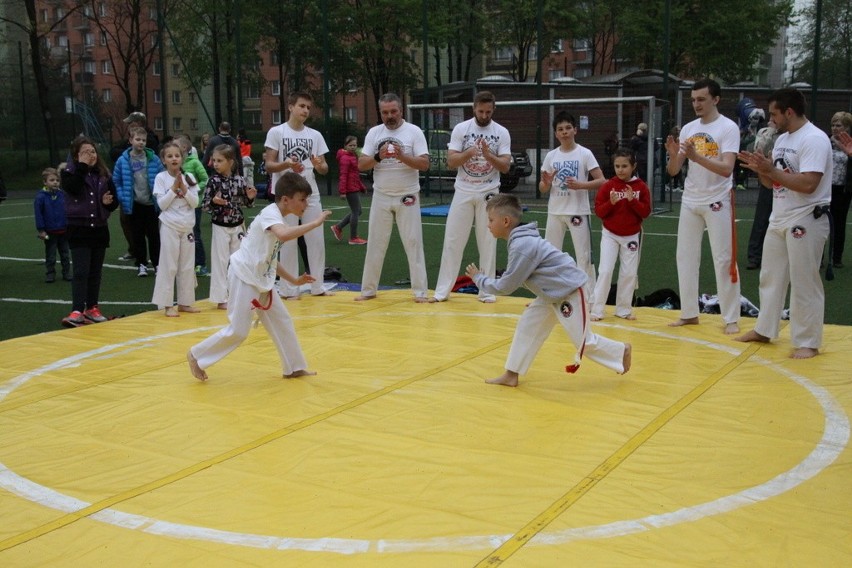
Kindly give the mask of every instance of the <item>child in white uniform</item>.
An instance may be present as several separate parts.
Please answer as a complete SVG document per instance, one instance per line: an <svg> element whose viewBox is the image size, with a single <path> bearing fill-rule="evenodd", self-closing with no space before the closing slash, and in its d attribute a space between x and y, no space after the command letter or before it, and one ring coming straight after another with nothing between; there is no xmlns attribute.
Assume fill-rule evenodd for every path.
<svg viewBox="0 0 852 568"><path fill-rule="evenodd" d="M517 197L509 194L501 194L489 200L487 207L489 229L494 236L508 241L508 267L499 279L489 278L473 264L468 265L466 273L480 289L492 294L507 295L523 285L535 294L536 298L523 313L518 323L503 374L485 382L516 387L520 375L527 372L535 357L558 320L577 349L573 363L566 366L566 372L575 373L583 355L621 374L626 373L631 365L631 344L614 341L594 333L589 326L588 309L583 290L588 277L567 253L562 252L540 236L535 223L520 224L522 209Z"/></svg>
<svg viewBox="0 0 852 568"><path fill-rule="evenodd" d="M178 317L180 312L196 313L201 309L194 307L196 280L194 269L195 247L193 232L195 221L195 209L198 203L198 185L193 175L183 173L181 169L184 158L183 148L176 142L167 142L161 149L161 156L166 169L157 175L154 182L153 196L160 210L159 219L160 255L152 301L170 317ZM175 282L177 283L177 306L173 305Z"/></svg>
<svg viewBox="0 0 852 568"><path fill-rule="evenodd" d="M239 249L232 255L228 273L230 296L228 310L229 325L190 349L186 354L193 377L203 381L208 378L205 370L228 354L245 340L250 331L252 311L256 310L260 321L268 332L280 356L285 379L316 374L307 369L307 364L297 339L292 321L282 301L273 290L276 275L296 286L312 282L313 278L307 274L296 277L287 272L278 261L278 253L283 243L294 239L322 225L331 212L325 210L315 220L296 226L288 226L285 221L286 214L301 217L308 205L311 187L303 177L293 172L285 172L275 185L275 202L265 207L253 221Z"/></svg>

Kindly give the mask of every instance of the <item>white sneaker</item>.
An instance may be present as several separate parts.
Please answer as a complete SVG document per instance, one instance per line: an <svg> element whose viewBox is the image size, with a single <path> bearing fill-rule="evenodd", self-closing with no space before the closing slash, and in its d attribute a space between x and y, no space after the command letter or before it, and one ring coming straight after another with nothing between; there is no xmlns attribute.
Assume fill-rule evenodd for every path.
<svg viewBox="0 0 852 568"><path fill-rule="evenodd" d="M137 276L140 277L147 277L148 275L148 270L146 266L140 264L139 267Z"/></svg>

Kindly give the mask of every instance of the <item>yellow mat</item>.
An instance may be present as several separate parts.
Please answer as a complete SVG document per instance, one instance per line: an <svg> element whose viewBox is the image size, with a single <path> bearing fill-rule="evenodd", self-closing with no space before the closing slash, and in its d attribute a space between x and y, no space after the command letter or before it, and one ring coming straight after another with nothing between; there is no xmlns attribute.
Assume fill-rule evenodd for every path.
<svg viewBox="0 0 852 568"><path fill-rule="evenodd" d="M408 291L391 291L370 302L353 302L353 292L287 303L315 378L287 380L265 331L257 328L239 349L210 369L207 384L193 380L186 365L186 350L224 324L225 314L202 301L203 312L170 319L157 312L0 343L0 566L246 566L423 567L852 566L852 456L848 413L852 407L852 327L827 326L823 353L811 360L791 361L788 333L769 345L736 343L722 334L719 316L702 316L701 326L667 328L678 312L640 308L635 323L608 318L595 327L599 333L634 344L633 369L623 377L585 360L575 376L563 372L574 351L558 327L517 389L487 385L482 380L501 373L517 318L528 299L504 298L488 306L461 294L442 304L413 304Z"/></svg>

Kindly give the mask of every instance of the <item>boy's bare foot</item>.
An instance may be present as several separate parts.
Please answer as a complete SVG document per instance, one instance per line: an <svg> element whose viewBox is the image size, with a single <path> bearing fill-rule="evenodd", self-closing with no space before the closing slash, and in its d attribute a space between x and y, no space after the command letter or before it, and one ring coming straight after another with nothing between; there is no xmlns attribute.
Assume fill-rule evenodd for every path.
<svg viewBox="0 0 852 568"><path fill-rule="evenodd" d="M317 374L317 372L313 371L306 370L297 370L290 374L284 374L283 377L286 378L296 378L306 376L313 376Z"/></svg>
<svg viewBox="0 0 852 568"><path fill-rule="evenodd" d="M173 306L170 306L165 308L165 316L168 317L179 317L179 314L177 308Z"/></svg>
<svg viewBox="0 0 852 568"><path fill-rule="evenodd" d="M479 298L479 301L482 303L496 303L496 298L491 297L487 297L485 298Z"/></svg>
<svg viewBox="0 0 852 568"><path fill-rule="evenodd" d="M488 384L494 384L512 387L517 387L519 380L519 374L508 370L501 375L497 377L490 379L484 380Z"/></svg>
<svg viewBox="0 0 852 568"><path fill-rule="evenodd" d="M414 302L417 303L429 303L429 299L425 297L414 297Z"/></svg>
<svg viewBox="0 0 852 568"><path fill-rule="evenodd" d="M810 348L798 348L791 353L790 357L794 359L806 359L814 357L819 353L818 349Z"/></svg>
<svg viewBox="0 0 852 568"><path fill-rule="evenodd" d="M633 314L632 313L625 316L618 316L616 317L620 317L623 319L631 321L634 321L638 318Z"/></svg>
<svg viewBox="0 0 852 568"><path fill-rule="evenodd" d="M282 299L286 301L297 301L301 300L301 296L299 295L296 295L292 296L281 296Z"/></svg>
<svg viewBox="0 0 852 568"><path fill-rule="evenodd" d="M376 298L376 295L372 295L368 296L364 295L362 295L357 297L353 300L358 301L367 301L372 300Z"/></svg>
<svg viewBox="0 0 852 568"><path fill-rule="evenodd" d="M222 302L217 304L217 309L224 310L226 310L228 306L227 303L228 302Z"/></svg>
<svg viewBox="0 0 852 568"><path fill-rule="evenodd" d="M317 297L327 296L331 296L335 295L333 292L329 291L324 291L318 294L311 294L312 296Z"/></svg>
<svg viewBox="0 0 852 568"><path fill-rule="evenodd" d="M700 322L698 316L693 318L689 318L685 319L681 318L674 322L668 324L668 326L673 327L678 327L688 325L696 325Z"/></svg>
<svg viewBox="0 0 852 568"><path fill-rule="evenodd" d="M197 307L193 306L183 305L178 305L177 310L180 312L193 313L197 313L201 312L201 309Z"/></svg>
<svg viewBox="0 0 852 568"><path fill-rule="evenodd" d="M625 348L623 356L623 370L622 374L626 374L630 370L632 362L632 345L629 343L625 343Z"/></svg>
<svg viewBox="0 0 852 568"><path fill-rule="evenodd" d="M591 321L600 321L604 318L601 316L591 315L590 318Z"/></svg>
<svg viewBox="0 0 852 568"><path fill-rule="evenodd" d="M197 379L201 381L206 381L208 377L205 371L199 366L197 361L191 352L191 349L187 353L187 358L192 375Z"/></svg>
<svg viewBox="0 0 852 568"><path fill-rule="evenodd" d="M740 328L739 328L737 323L729 323L725 325L724 334L728 335L732 335L740 332Z"/></svg>
<svg viewBox="0 0 852 568"><path fill-rule="evenodd" d="M735 338L734 337L735 341L744 342L760 342L767 343L771 340L769 338L761 335L752 329L741 336Z"/></svg>
<svg viewBox="0 0 852 568"><path fill-rule="evenodd" d="M429 304L430 303L436 303L445 302L449 299L445 298L442 299L434 296L428 299Z"/></svg>

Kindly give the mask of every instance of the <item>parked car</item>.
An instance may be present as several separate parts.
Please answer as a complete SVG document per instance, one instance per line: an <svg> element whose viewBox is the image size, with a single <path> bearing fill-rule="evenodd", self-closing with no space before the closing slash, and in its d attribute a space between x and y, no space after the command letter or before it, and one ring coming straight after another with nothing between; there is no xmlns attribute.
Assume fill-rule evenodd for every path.
<svg viewBox="0 0 852 568"><path fill-rule="evenodd" d="M446 130L433 130L425 132L429 149L430 159L429 181L431 190L452 190L457 171L448 168L447 163L448 144L450 140L451 132ZM511 152L512 160L509 171L500 175L500 192L510 192L517 186L521 178L531 175L532 167L529 158L525 152ZM420 172L421 186L425 185L426 179L426 172Z"/></svg>

